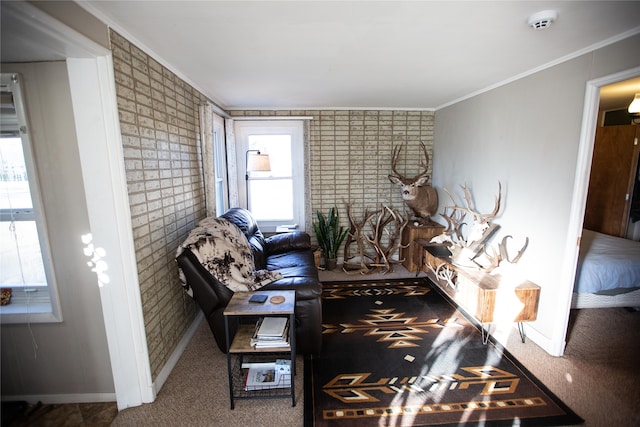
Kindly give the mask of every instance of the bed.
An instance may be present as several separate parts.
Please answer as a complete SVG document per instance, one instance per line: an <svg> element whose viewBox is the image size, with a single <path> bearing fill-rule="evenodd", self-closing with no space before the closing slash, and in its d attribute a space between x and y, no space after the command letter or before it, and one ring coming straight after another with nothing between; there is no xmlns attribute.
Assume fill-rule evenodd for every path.
<svg viewBox="0 0 640 427"><path fill-rule="evenodd" d="M640 242L612 236L584 229L582 236L572 303L572 308L636 307L640 307Z"/></svg>

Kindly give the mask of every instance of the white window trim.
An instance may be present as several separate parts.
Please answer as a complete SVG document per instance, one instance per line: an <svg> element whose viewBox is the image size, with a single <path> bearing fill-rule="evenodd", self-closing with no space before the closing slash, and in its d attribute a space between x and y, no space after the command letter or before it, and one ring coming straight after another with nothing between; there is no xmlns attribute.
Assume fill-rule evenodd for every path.
<svg viewBox="0 0 640 427"><path fill-rule="evenodd" d="M36 289L36 287L20 288L14 288L11 304L0 307L0 320L6 324L29 323L57 323L63 320L57 288L47 230L46 217L38 184L39 181L33 154L33 149L20 81L21 77L16 73L3 73L0 77L0 83L4 89L11 91L13 95L26 166L29 179L29 184L45 275L47 283L46 294L40 291L40 287L33 293L24 290L29 289Z"/></svg>
<svg viewBox="0 0 640 427"><path fill-rule="evenodd" d="M276 120L239 120L235 124L237 179L239 202L239 206L246 208L247 200L245 180L246 170L245 154L248 149L247 134L253 130L258 130L262 134L292 134L292 169L294 201L294 220L298 226L297 231L305 231L305 183L306 179L304 158L305 140L304 121L297 118L289 120L280 119ZM259 221L262 232L275 232L278 226L284 225L282 221Z"/></svg>
<svg viewBox="0 0 640 427"><path fill-rule="evenodd" d="M226 143L225 122L224 118L217 114L216 110L212 104L205 102L200 107L201 133L201 150L207 217L218 216L225 212L229 207L229 188L227 176L227 164ZM222 191L219 191L221 185Z"/></svg>
<svg viewBox="0 0 640 427"><path fill-rule="evenodd" d="M216 215L219 216L229 209L229 187L226 173L227 169L226 150L226 142L225 123L223 118L215 113L212 113L213 119L213 157L214 171L213 176L215 192L215 197ZM222 207L217 206L219 201L222 201ZM219 194L219 184L223 191ZM221 168L219 171L217 167Z"/></svg>

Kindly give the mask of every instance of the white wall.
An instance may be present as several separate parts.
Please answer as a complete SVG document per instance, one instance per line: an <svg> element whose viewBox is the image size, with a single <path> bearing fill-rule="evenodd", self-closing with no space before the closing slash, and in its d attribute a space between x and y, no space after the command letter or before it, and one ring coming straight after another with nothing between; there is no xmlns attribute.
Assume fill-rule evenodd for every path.
<svg viewBox="0 0 640 427"><path fill-rule="evenodd" d="M80 237L90 231L88 215L75 131L66 64L62 61L26 64L2 64L2 72L19 72L23 75L24 95L31 124L31 133L46 213L54 267L57 280L63 318L63 323L2 325L2 399L6 400L16 396L29 400L41 400L50 402L115 400L114 387L99 291L96 275L88 267ZM35 350L31 341L38 345Z"/></svg>
<svg viewBox="0 0 640 427"><path fill-rule="evenodd" d="M576 269L574 264L567 265L564 249L575 239L570 234L570 216L587 81L640 66L640 35L630 38L539 72L514 82L437 111L435 118L434 166L433 183L441 192L441 206L450 201L443 188L459 193L459 184L468 184L480 211L489 212L493 206L499 180L503 186L503 199L501 213L496 221L502 227L497 237L509 234L520 240L528 236L531 242L520 264L527 277L542 287L538 320L530 325L535 331L530 336L548 352L558 354L562 352L568 310L566 304L571 292L572 278L567 279L567 271Z"/></svg>

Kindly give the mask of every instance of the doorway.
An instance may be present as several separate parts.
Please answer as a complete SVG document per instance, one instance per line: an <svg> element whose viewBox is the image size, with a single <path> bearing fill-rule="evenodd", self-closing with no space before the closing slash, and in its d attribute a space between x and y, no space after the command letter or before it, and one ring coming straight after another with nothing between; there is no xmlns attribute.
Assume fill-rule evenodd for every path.
<svg viewBox="0 0 640 427"><path fill-rule="evenodd" d="M640 83L640 67L625 71L607 76L587 82L580 141L577 159L571 215L570 219L571 231L579 239L584 222L588 190L591 171L597 125L602 118L600 111L608 108L608 101L615 98L606 91L608 86L628 81ZM577 259L577 249L572 244L571 254L567 253L567 260ZM624 101L617 100L618 105L623 105ZM603 98L601 100L601 92L604 88ZM628 89L629 93L635 89Z"/></svg>
<svg viewBox="0 0 640 427"><path fill-rule="evenodd" d="M109 83L114 81L110 49L74 31L42 10L27 2L2 2L3 34L11 34L14 40L21 41L2 51L2 63L65 61L72 100L76 135L91 232L92 243L105 252L110 281L108 285L99 287L100 300L118 409L153 401L156 394L156 387L151 378L137 278L135 253L131 233L129 204L121 153L122 145L119 134L115 87ZM94 393L86 393L54 395L57 403L78 402L80 398L89 401L113 401L114 395L110 390ZM49 347L53 360L65 360L70 347L60 346ZM77 329L63 332L70 337L77 337ZM69 321L64 321L59 328L68 327ZM64 369L51 374L64 375ZM48 377L39 376L39 380L46 381ZM38 325L28 325L29 330Z"/></svg>
<svg viewBox="0 0 640 427"><path fill-rule="evenodd" d="M632 69L586 82L585 98L574 184L574 188L571 207L567 244L564 259L573 269L572 281L574 280L577 266L579 246L583 227L594 145L600 107L600 92L603 87L616 83L640 77L640 66ZM566 343L573 290L572 286L567 288L566 295L567 301L564 334L553 339L557 344Z"/></svg>
<svg viewBox="0 0 640 427"><path fill-rule="evenodd" d="M627 111L629 104L640 91L640 76L605 85L600 88L600 99L594 148L586 206L584 227L598 232L634 240L640 240L640 225L638 207L640 203L640 188L638 170L638 147L640 116L632 116Z"/></svg>

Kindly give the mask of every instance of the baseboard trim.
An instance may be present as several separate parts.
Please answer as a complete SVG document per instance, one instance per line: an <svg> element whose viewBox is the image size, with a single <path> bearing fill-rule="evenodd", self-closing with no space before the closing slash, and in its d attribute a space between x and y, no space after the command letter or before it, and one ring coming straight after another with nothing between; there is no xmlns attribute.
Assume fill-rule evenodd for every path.
<svg viewBox="0 0 640 427"><path fill-rule="evenodd" d="M195 332L200 324L204 319L203 313L199 309L198 314L187 331L166 363L160 371L153 384L153 395L156 396L163 386L166 381L195 333Z"/></svg>
<svg viewBox="0 0 640 427"><path fill-rule="evenodd" d="M524 321L523 326L525 333L525 342L530 341L552 356L561 356L562 352L558 353L558 350L554 348L553 343L550 339L535 329L533 323L525 322ZM517 323L510 324L506 323L498 325L491 325L496 329L491 335L501 344L506 347L510 336L513 334L517 334L520 339L520 336Z"/></svg>
<svg viewBox="0 0 640 427"><path fill-rule="evenodd" d="M1 401L24 401L34 404L40 402L44 404L63 404L84 403L107 402L117 402L115 391L114 393L89 393L67 394L2 395ZM158 392L162 387L166 381L195 333L196 329L204 319L202 312L200 311L183 337L167 362L161 370L152 386L154 399Z"/></svg>
<svg viewBox="0 0 640 427"><path fill-rule="evenodd" d="M527 339L529 339L541 348L550 355L555 357L559 357L563 355L564 351L564 345L560 348L558 348L557 344L551 339L546 336L539 331L532 325L528 325L525 323L524 325L526 333Z"/></svg>

